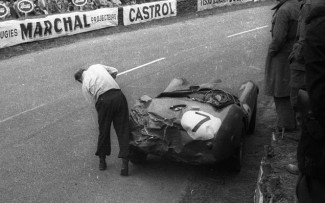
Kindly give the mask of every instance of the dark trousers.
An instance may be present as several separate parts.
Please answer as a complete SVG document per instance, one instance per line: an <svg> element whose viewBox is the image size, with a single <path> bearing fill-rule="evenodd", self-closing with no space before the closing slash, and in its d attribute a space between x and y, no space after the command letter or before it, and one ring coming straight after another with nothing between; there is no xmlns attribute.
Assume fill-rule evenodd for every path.
<svg viewBox="0 0 325 203"><path fill-rule="evenodd" d="M280 128L284 128L287 130L291 130L296 128L295 115L292 106L291 107L290 97L274 97L275 107L276 107L277 119L277 127Z"/></svg>
<svg viewBox="0 0 325 203"><path fill-rule="evenodd" d="M97 148L96 155L99 156L111 155L111 146L110 131L112 122L118 138L119 146L120 150L118 156L120 158L127 158L129 154L129 138L130 134L129 129L129 113L127 101L124 95L121 90L112 89L100 95L96 104L96 108L98 115L99 132Z"/></svg>

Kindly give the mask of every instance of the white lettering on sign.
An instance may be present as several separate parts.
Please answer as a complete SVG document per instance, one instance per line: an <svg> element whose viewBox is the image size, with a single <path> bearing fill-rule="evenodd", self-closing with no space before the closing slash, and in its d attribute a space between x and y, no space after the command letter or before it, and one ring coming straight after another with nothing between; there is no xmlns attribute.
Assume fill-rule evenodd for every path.
<svg viewBox="0 0 325 203"><path fill-rule="evenodd" d="M31 4L20 4L20 8L23 9L30 9L32 7Z"/></svg>
<svg viewBox="0 0 325 203"><path fill-rule="evenodd" d="M184 113L181 119L181 123L182 127L186 130L190 137L195 140L208 140L214 138L214 137L217 133L221 125L221 120L218 118L208 113L201 111L195 111L191 110Z"/></svg>
<svg viewBox="0 0 325 203"><path fill-rule="evenodd" d="M241 3L245 3L254 0L199 0L197 1L197 5L198 11L200 11L208 9L212 9L216 7L230 6L231 5Z"/></svg>
<svg viewBox="0 0 325 203"><path fill-rule="evenodd" d="M10 38L18 36L18 30L16 29L10 29L12 30L8 30L0 31L0 37L1 41L3 39Z"/></svg>
<svg viewBox="0 0 325 203"><path fill-rule="evenodd" d="M5 12L6 12L5 8L0 8L0 12L4 13Z"/></svg>
<svg viewBox="0 0 325 203"><path fill-rule="evenodd" d="M201 5L218 4L227 3L228 3L228 0L201 0Z"/></svg>
<svg viewBox="0 0 325 203"><path fill-rule="evenodd" d="M139 4L137 5L127 6L123 8L123 17L124 25L128 25L138 23L149 21L154 19L158 19L167 17L176 16L177 12L176 7L176 0L169 0L167 1L160 1L152 3Z"/></svg>
<svg viewBox="0 0 325 203"><path fill-rule="evenodd" d="M117 20L117 14L109 14L105 15L100 15L92 17L91 18L91 22L92 24L104 21L108 21Z"/></svg>

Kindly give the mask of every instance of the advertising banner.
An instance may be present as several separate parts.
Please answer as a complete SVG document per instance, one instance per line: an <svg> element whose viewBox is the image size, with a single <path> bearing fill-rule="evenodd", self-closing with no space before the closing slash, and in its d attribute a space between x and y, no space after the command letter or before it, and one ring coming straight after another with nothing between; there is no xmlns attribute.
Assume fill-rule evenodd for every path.
<svg viewBox="0 0 325 203"><path fill-rule="evenodd" d="M198 6L197 4L198 11L200 11L208 9L212 9L218 7L229 6L235 4L237 4L249 2L254 0L198 0Z"/></svg>
<svg viewBox="0 0 325 203"><path fill-rule="evenodd" d="M11 46L27 42L42 40L59 37L67 35L72 35L85 32L118 25L118 8L116 7L114 8L108 8L98 9L93 11L81 12L77 12L62 14L53 15L47 16L43 18L39 18L20 20L12 20L4 21L0 22L0 48Z"/></svg>
<svg viewBox="0 0 325 203"><path fill-rule="evenodd" d="M165 0L167 1L162 1L147 3L135 5L127 6L123 7L123 19L124 25L128 25L140 23L150 21L155 19L159 19L174 16L178 15L177 14L177 4L176 0Z"/></svg>

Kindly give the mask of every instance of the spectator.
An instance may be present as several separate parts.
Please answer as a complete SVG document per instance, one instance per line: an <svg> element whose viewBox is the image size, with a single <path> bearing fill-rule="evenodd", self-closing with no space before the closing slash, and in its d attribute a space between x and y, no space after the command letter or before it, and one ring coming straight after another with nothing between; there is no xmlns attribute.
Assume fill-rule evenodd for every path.
<svg viewBox="0 0 325 203"><path fill-rule="evenodd" d="M59 1L61 0L47 0L48 9L47 10L49 14L54 14L61 13L61 8L59 7L58 1ZM60 3L62 2L59 2Z"/></svg>
<svg viewBox="0 0 325 203"><path fill-rule="evenodd" d="M305 89L305 69L304 60L302 52L302 47L304 43L305 39L305 35L306 31L305 26L305 22L306 18L309 14L311 8L311 4L310 0L302 0L302 3L299 15L298 24L297 34L296 37L296 41L291 52L289 57L290 65L290 88L291 86L290 94L291 104L293 108L296 115L297 121L299 121L299 115L297 107L297 98L299 89Z"/></svg>
<svg viewBox="0 0 325 203"><path fill-rule="evenodd" d="M96 4L98 7L98 8L113 7L113 3L108 0L96 0Z"/></svg>
<svg viewBox="0 0 325 203"><path fill-rule="evenodd" d="M38 6L39 8L44 14L48 14L48 8L46 0L37 0L36 4L37 8Z"/></svg>
<svg viewBox="0 0 325 203"><path fill-rule="evenodd" d="M121 1L119 0L111 0L112 3L114 7L117 7L122 5Z"/></svg>
<svg viewBox="0 0 325 203"><path fill-rule="evenodd" d="M24 16L25 14L19 11L18 8L18 4L17 6L18 2L17 0L13 2L13 7L18 17L19 18Z"/></svg>
<svg viewBox="0 0 325 203"><path fill-rule="evenodd" d="M84 10L92 10L96 9L96 6L94 1L92 0L87 0L87 4L84 6Z"/></svg>
<svg viewBox="0 0 325 203"><path fill-rule="evenodd" d="M273 96L276 108L277 118L276 130L288 131L296 129L294 112L290 103L290 89L289 85L290 77L289 62L288 58L293 45L297 29L297 23L300 4L295 0L280 0L277 6L274 7L275 12L273 16L271 33L272 35L272 40L269 46L265 70L265 94L269 96Z"/></svg>
<svg viewBox="0 0 325 203"><path fill-rule="evenodd" d="M310 100L310 104L311 110L303 121L303 127L301 137L298 146L297 154L300 173L297 184L297 197L299 203L306 203L313 202L318 203L325 202L325 118L325 38L325 1L313 0L312 3L310 14L306 20L307 29L305 42L303 49L303 53L306 69L306 82L307 90Z"/></svg>
<svg viewBox="0 0 325 203"><path fill-rule="evenodd" d="M290 96L291 104L295 113L296 123L297 126L301 127L301 116L298 109L297 103L298 97L298 93L299 89L305 89L305 71L304 58L302 53L302 49L305 39L306 30L305 22L306 18L309 14L311 8L311 4L310 0L298 0L299 2L302 1L302 5L301 5L299 14L296 41L291 52L289 57L290 65ZM290 173L298 175L299 171L297 164L288 164L287 169ZM294 139L298 140L300 133L296 133L292 134Z"/></svg>

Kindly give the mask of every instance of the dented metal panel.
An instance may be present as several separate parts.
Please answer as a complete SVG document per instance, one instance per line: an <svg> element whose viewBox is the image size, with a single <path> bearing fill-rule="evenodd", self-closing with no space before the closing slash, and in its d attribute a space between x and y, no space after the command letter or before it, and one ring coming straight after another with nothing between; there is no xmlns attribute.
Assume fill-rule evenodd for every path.
<svg viewBox="0 0 325 203"><path fill-rule="evenodd" d="M190 86L184 79L174 79L166 90L155 98L151 98L145 95L140 98L131 110L130 114L132 142L131 143L132 148L147 154L153 154L167 157L174 160L192 164L213 163L221 160L230 156L239 144L242 130L249 121L250 115L241 103L237 96L216 88L216 83L209 83L197 86ZM252 91L252 86L248 85L250 89L244 87L244 91L248 96L241 94L239 98L246 101L245 106L252 106L257 94L251 94L257 90Z"/></svg>

